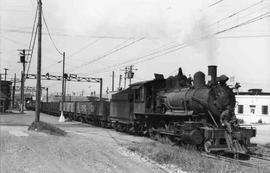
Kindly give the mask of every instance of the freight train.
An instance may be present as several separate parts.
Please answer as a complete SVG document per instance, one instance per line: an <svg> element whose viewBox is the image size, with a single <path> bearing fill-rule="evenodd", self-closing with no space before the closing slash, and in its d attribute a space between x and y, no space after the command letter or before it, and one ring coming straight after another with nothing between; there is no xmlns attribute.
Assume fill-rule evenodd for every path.
<svg viewBox="0 0 270 173"><path fill-rule="evenodd" d="M159 136L166 136L175 141L194 145L207 152L221 152L232 153L238 156L247 154L250 148L255 146L255 144L250 143L250 139L256 135L256 129L252 127L241 127L236 121L232 121L235 116L232 111L227 112L227 119L224 123L221 118L226 111L234 109L236 103L233 89L226 84L228 77L224 75L217 77L217 66L208 66L208 84L205 80L205 74L202 72L195 73L193 79L191 77L187 78L182 72L180 67L177 76L170 76L166 80L162 74L155 74L155 79L132 84L126 89L119 91L113 95L110 101L101 100L97 101L71 102L64 102L63 111L65 117L70 119L88 123L94 122L103 127L109 127L117 130L140 135L147 135L152 137ZM44 113L59 115L60 113L61 103L56 102L54 103L42 103L41 109Z"/></svg>

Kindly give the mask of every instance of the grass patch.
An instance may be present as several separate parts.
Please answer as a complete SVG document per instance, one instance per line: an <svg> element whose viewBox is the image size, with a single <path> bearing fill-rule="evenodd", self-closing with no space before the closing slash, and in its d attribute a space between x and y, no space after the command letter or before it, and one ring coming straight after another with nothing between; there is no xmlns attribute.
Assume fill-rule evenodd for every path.
<svg viewBox="0 0 270 173"><path fill-rule="evenodd" d="M270 143L266 143L268 144L265 144L265 148L266 148L270 149Z"/></svg>
<svg viewBox="0 0 270 173"><path fill-rule="evenodd" d="M184 171L191 172L202 173L200 172L215 173L234 172L251 172L244 169L237 164L224 162L225 161L220 161L206 158L201 156L199 152L194 149L194 147L187 146L185 147L172 146L167 144L163 144L157 141L152 142L144 143L138 143L130 144L127 148L131 151L138 153L149 158L150 159L155 161L160 164L170 164L175 165Z"/></svg>
<svg viewBox="0 0 270 173"><path fill-rule="evenodd" d="M52 135L61 136L65 136L67 133L65 131L50 124L45 122L40 121L38 122L34 122L29 126L28 130L39 131L37 132L42 132Z"/></svg>
<svg viewBox="0 0 270 173"><path fill-rule="evenodd" d="M270 153L270 143L268 143L264 145L259 145L255 148L251 151L259 154L264 154L269 155Z"/></svg>

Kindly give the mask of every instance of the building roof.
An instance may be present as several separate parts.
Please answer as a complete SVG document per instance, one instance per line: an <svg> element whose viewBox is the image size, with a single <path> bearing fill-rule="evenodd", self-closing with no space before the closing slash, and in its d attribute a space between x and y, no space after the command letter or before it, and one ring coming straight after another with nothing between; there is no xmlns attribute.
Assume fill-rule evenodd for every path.
<svg viewBox="0 0 270 173"><path fill-rule="evenodd" d="M266 92L260 93L256 93L244 92L243 92L236 93L236 96L239 95L251 95L256 96L254 95L261 96L270 96L270 93Z"/></svg>
<svg viewBox="0 0 270 173"><path fill-rule="evenodd" d="M249 89L248 92L239 92L235 94L238 95L268 95L266 96L270 95L270 92L263 92L263 90L261 89L256 88L254 89Z"/></svg>

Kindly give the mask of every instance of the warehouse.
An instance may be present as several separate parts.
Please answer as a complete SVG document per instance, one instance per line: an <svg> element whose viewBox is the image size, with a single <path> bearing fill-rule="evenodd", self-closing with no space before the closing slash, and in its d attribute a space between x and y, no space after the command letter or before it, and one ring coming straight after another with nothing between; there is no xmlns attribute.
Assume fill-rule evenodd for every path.
<svg viewBox="0 0 270 173"><path fill-rule="evenodd" d="M0 78L0 112L4 112L9 108L11 99L11 88L12 82L8 81L2 81Z"/></svg>
<svg viewBox="0 0 270 173"><path fill-rule="evenodd" d="M249 92L240 92L236 94L236 104L235 113L238 119L239 119L243 120L245 124L258 123L270 123L270 115L269 111L270 103L270 93L264 92L260 89L251 89L247 91Z"/></svg>

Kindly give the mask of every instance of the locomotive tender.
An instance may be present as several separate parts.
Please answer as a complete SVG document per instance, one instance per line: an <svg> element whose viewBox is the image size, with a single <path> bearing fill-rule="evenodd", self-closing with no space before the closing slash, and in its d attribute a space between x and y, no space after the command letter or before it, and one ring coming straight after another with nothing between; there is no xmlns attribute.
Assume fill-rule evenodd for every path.
<svg viewBox="0 0 270 173"><path fill-rule="evenodd" d="M251 127L240 127L237 123L233 125L229 119L228 121L232 126L232 132L228 132L228 130L220 120L222 114L228 107L232 109L235 107L235 96L232 90L225 82L229 79L224 75L217 77L217 66L208 66L208 76L209 80L206 85L204 73L200 72L194 73L193 82L191 77L187 78L182 72L180 67L177 76L172 76L166 79L160 74L155 74L155 79L153 80L131 84L129 88L120 91L112 95L112 99L109 101L69 102L64 102L64 115L70 119L77 120L84 122L95 122L102 126L115 128L117 130L137 134L153 136L167 136L174 140L198 146L208 152L214 151L231 153L244 154L248 152L250 147L256 146L250 143L250 138L256 136L256 130ZM48 110L50 103L42 103L42 110L48 113L52 111ZM58 102L58 110L53 110L58 113L61 108Z"/></svg>

